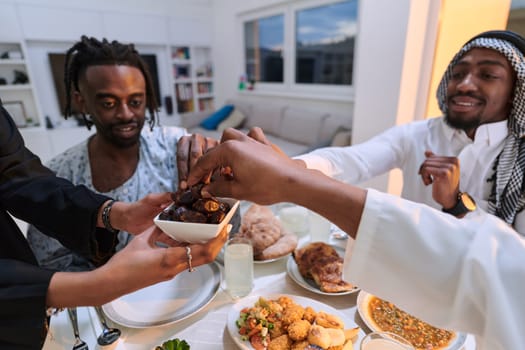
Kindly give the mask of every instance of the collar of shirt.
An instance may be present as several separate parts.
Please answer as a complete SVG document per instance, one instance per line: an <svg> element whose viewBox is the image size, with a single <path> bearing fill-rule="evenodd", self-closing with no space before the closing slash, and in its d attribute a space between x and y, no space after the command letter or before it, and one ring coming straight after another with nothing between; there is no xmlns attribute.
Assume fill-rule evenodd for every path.
<svg viewBox="0 0 525 350"><path fill-rule="evenodd" d="M476 144L494 145L503 141L508 136L508 129L507 120L492 123L484 124L478 127L476 131L474 141L470 140L470 139L463 130L453 128L446 123L444 118L441 118L442 125L444 133L449 141L460 141L465 144L473 143Z"/></svg>

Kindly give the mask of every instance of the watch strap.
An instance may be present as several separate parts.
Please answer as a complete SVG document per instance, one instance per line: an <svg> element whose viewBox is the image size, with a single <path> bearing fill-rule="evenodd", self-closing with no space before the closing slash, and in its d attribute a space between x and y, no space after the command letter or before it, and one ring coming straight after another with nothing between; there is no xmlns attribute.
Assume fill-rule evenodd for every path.
<svg viewBox="0 0 525 350"><path fill-rule="evenodd" d="M467 194L469 193L459 192L457 197L457 201L455 205L451 208L446 209L442 207L442 211L446 213L450 214L454 216L457 216L465 214L474 210L473 208L470 208L466 206L463 200L464 195L468 196L472 201L474 204L474 200Z"/></svg>

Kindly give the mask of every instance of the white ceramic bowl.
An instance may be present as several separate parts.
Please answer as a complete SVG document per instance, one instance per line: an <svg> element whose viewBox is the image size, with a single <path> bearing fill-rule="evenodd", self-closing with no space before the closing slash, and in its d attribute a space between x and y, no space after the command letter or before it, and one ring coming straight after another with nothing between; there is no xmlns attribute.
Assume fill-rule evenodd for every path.
<svg viewBox="0 0 525 350"><path fill-rule="evenodd" d="M177 221L163 220L159 220L160 213L155 217L154 222L162 231L172 238L180 242L195 243L204 243L218 235L221 230L228 224L239 205L239 201L234 199L226 198L219 198L220 201L228 203L230 206L230 210L219 224L199 223L181 222Z"/></svg>

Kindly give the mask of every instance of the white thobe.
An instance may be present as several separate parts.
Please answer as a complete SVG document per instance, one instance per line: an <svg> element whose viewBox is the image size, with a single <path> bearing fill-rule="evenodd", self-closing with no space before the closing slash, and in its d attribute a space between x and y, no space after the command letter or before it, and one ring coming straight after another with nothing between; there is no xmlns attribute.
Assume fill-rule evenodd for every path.
<svg viewBox="0 0 525 350"><path fill-rule="evenodd" d="M476 335L476 344L480 350L500 350L525 349L525 299L523 295L525 288L525 239L504 222L494 216L481 213L469 219L459 219L428 207L369 189L356 240L347 250L345 258L344 279L375 295L392 302L408 312L436 326L470 333Z"/></svg>
<svg viewBox="0 0 525 350"><path fill-rule="evenodd" d="M507 121L485 124L477 128L473 141L463 131L455 129L447 125L442 117L410 123L392 128L363 143L346 147L333 147L318 149L308 154L295 157L306 162L308 168L320 170L327 175L351 184L358 184L396 168L401 169L403 174L403 184L402 197L417 202L426 204L437 209L442 207L432 199L432 186L425 186L418 172L425 159L425 151L429 150L440 156L457 156L460 163L460 190L468 193L475 199L479 209L485 211L488 207L488 200L493 183L487 181L494 174L493 163L503 148L508 132ZM525 235L525 210L517 215L514 227L519 232Z"/></svg>

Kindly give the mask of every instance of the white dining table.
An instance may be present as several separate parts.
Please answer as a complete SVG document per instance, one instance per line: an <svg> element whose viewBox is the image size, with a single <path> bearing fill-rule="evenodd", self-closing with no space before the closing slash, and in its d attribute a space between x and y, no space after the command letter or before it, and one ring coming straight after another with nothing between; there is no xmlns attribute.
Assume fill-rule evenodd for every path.
<svg viewBox="0 0 525 350"><path fill-rule="evenodd" d="M109 325L121 329L122 335L116 343L106 346L99 346L96 340L102 329L94 309L89 307L81 307L77 309L80 336L88 345L90 349L143 350L152 350L158 345L169 339L177 338L186 340L190 345L192 350L239 349L226 328L228 314L235 302L227 293L222 282L219 290L209 304L191 316L175 323L147 328L130 328L115 323L108 320ZM254 264L254 287L249 296L262 296L274 294L286 294L310 298L334 308L353 321L361 328L357 342L354 346L355 350L359 349L359 342L369 330L359 316L356 305L358 293L328 296L312 292L298 285L287 273L286 265L288 259L281 259L272 262L261 264ZM72 349L75 340L71 323L66 312L61 312L51 317L50 331L46 339L44 350ZM473 336L468 335L463 350L475 350L475 341ZM328 243L344 247L347 241L329 237ZM300 243L309 239L307 235L300 238Z"/></svg>

